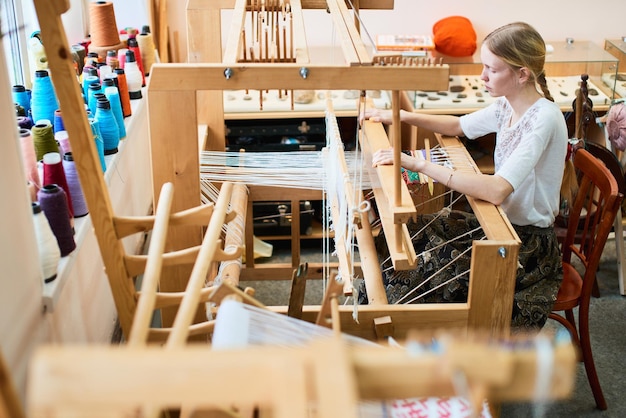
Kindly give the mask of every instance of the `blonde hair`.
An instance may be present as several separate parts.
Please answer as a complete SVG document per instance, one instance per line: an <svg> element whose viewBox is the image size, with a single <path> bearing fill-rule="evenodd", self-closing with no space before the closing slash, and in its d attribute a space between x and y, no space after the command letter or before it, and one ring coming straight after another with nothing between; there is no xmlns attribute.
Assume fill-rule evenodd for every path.
<svg viewBox="0 0 626 418"><path fill-rule="evenodd" d="M541 35L529 24L522 22L515 22L503 26L496 29L492 32L484 39L484 43L490 51L514 69L527 68L530 73L530 82L538 84L544 96L549 100L554 101L554 100L547 86L544 68L546 53L546 48L545 43Z"/></svg>

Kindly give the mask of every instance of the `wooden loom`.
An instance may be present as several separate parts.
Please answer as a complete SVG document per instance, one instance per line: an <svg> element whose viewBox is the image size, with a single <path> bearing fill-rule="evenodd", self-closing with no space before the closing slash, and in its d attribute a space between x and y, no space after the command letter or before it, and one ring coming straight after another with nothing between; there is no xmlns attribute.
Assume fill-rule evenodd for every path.
<svg viewBox="0 0 626 418"><path fill-rule="evenodd" d="M345 6L341 0L328 9L341 16L335 21L345 26L345 39L351 43L343 49L354 52L347 64L330 66L298 63L260 64L219 63L195 64L158 64L153 68L148 90L154 196L155 207L160 207L162 198L168 208L165 215L129 218L116 217L112 211L74 73L60 16L69 6L67 1L58 0L53 2L39 1L35 2L53 78L82 183L88 185L84 191L124 334L129 338L140 295L135 289L133 278L149 269L163 267L154 309L161 309L163 327L150 330L150 338L163 340L174 322L185 288L197 292L194 302L203 307L213 290L201 287L194 271L199 263L209 272L218 261L238 257L238 252L224 252L220 234L206 236L205 229L217 231L212 222L224 223L236 216L235 212L216 211L214 205L200 205L198 154L198 110L196 96L203 91L220 92L227 89L358 89L392 90L396 121L399 116L398 99L400 90L441 89L447 85L447 67L439 65L413 66L372 65L372 59L365 53L345 16ZM475 207L487 233L488 240L474 243L470 295L467 303L444 305L402 305L372 304L359 307L359 324L352 319L352 307L336 307L342 331L370 339L391 335L401 339L412 328L488 329L493 334L508 334L517 257L518 239L502 213L495 207L475 201ZM379 167L381 186L376 202L382 208L386 235L391 237L399 264L411 265L405 223L414 214L414 208L393 167ZM292 200L311 199L311 192L273 188L250 188L248 197L239 185L234 187L238 201L231 201L229 192L225 199L250 221L251 211L246 211L255 200ZM147 257L126 254L121 242L124 236L158 227L167 237L163 244L163 254L150 266ZM383 126L368 121L364 124L370 152L381 146L389 146ZM202 309L195 309L189 336L211 333L211 326ZM259 274L260 268L242 269L242 277L266 278L270 275L290 274L300 261L295 259L290 267ZM320 313L320 306L305 306L302 319L314 322ZM361 247L361 258L369 259L372 269L377 259L372 246ZM246 232L246 251L252 252L251 227ZM235 4L242 20L245 14L245 2L239 1ZM210 134L216 126L224 126L222 118L217 125L209 125L209 144L216 139ZM175 190L162 197L161 191L170 182ZM221 100L207 113L219 115ZM395 123L393 137L400 138L399 124ZM294 11L303 9L299 2L290 2ZM195 262L199 253L206 255L208 250L209 257ZM273 307L280 312L285 312L287 307ZM368 218L362 215L361 222L366 226ZM227 56L237 57L227 49ZM238 48L236 41L228 45ZM171 118L173 108L178 115Z"/></svg>
<svg viewBox="0 0 626 418"><path fill-rule="evenodd" d="M215 262L239 257L240 250L226 251L234 237L221 234L221 226L244 214L251 200L244 185L223 184L216 204L199 205L196 100L178 102L175 97L194 98L197 90L226 89L222 65L155 65L149 90L155 187L155 216L120 218L113 213L71 63L71 56L59 16L70 8L67 0L35 0L49 63L86 198L127 343L125 347L60 347L43 349L34 360L29 387L29 406L33 416L81 416L94 413L157 415L162 408L177 408L180 404L228 411L232 405L269 408L275 417L300 417L312 399L318 403L317 416L355 416L354 404L360 399L392 399L396 397L455 394L448 372L441 370L442 361L470 378L476 399L510 400L532 398L539 369L535 353L495 353L484 346L464 342L450 347L444 358L433 356L412 357L401 351L385 348L349 348L338 339L315 341L301 349L270 348L208 354L206 348L184 344L195 335L212 333L212 321L197 322L197 306L232 294L249 303L258 304L249 294L226 284L218 289L203 288L204 279ZM518 241L504 217L495 207L474 201L489 239L474 245L470 298L467 304L391 306L380 304L360 307L360 324L354 324L347 311L331 302L329 310L342 331L372 339L391 334L402 339L413 328L482 329L486 334L499 336L508 333ZM299 66L287 65L283 68L232 66L235 75L229 80L238 86L303 88L313 85L320 88L393 88L394 92L419 85L432 75L441 82L442 67L419 70L400 67L312 67L306 81L297 75ZM570 344L557 348L552 359L555 372L548 381L547 399L567 396L573 381L574 354ZM398 210L382 189L396 190L397 185L385 172L393 169L382 166L382 185L377 197L384 206L393 232L407 215L404 202ZM120 241L125 235L152 229L151 244L147 256L126 255ZM176 306L171 325L152 330L149 324L153 310ZM381 125L369 122L365 125L370 153L387 140ZM173 127L159 121L176 102L187 111ZM303 317L308 320L321 313L325 307L305 307ZM259 73L282 79L259 85L255 80ZM135 291L133 276L144 273L141 292ZM146 347L153 340L165 341L164 347ZM262 192L285 197L284 191L272 190ZM182 140L178 145L167 137L169 133ZM174 288L185 281L179 292L164 291ZM267 379L249 379L250 374L263 376ZM442 145L454 139L441 138Z"/></svg>

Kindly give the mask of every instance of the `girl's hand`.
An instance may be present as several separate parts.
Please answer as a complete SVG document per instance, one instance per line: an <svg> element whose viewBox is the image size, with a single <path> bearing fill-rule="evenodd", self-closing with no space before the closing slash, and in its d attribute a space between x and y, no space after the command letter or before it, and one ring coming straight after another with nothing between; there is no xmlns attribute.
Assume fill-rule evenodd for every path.
<svg viewBox="0 0 626 418"><path fill-rule="evenodd" d="M382 110L373 108L369 108L364 111L363 118L365 120L370 120L374 122L382 123L388 125L392 124L393 119L392 114L390 110Z"/></svg>
<svg viewBox="0 0 626 418"><path fill-rule="evenodd" d="M389 148L385 149L381 149L375 152L372 157L372 166L375 167L383 165L389 165L393 164L393 148Z"/></svg>

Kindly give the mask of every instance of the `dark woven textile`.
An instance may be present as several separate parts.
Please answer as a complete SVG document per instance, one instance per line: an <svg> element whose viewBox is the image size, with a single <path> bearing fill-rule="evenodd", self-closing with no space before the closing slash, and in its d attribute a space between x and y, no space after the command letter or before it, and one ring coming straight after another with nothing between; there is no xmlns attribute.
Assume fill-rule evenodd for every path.
<svg viewBox="0 0 626 418"><path fill-rule="evenodd" d="M395 271L392 267L386 242L383 233L378 236L375 242L383 274L383 281L389 303L440 303L463 302L467 300L472 241L481 239L484 235L474 214L460 211L451 211L448 216L438 216L434 214L420 215L415 222L407 224L418 257L416 269L408 271ZM520 227L514 226L522 242L520 248L512 322L513 330L526 331L539 329L544 325L554 302L562 279L561 256L556 236L552 228ZM366 291L362 283L359 293L359 303L367 303Z"/></svg>

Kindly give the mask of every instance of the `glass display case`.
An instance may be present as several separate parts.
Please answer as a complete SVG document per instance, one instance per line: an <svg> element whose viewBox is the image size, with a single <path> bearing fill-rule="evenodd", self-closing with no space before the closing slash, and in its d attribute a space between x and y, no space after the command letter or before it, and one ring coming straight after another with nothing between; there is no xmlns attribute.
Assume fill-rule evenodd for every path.
<svg viewBox="0 0 626 418"><path fill-rule="evenodd" d="M618 68L616 73L610 73L610 72L603 76L606 78L606 83L614 83L614 90L617 98L622 98L626 97L626 35L620 39L613 39L605 40L605 50L618 59Z"/></svg>
<svg viewBox="0 0 626 418"><path fill-rule="evenodd" d="M614 96L615 80L617 76L618 59L601 47L589 41L575 41L570 39L560 42L548 42L545 68L548 86L555 100L565 112L572 109L572 103L575 98L582 74L588 74L589 97L593 102L594 110L607 110ZM423 110L431 113L464 114L485 106L494 100L485 89L481 77L480 45L473 57L455 58L433 55L433 59L446 63L450 66L450 82L448 91L417 91L407 92L408 99L415 110Z"/></svg>

